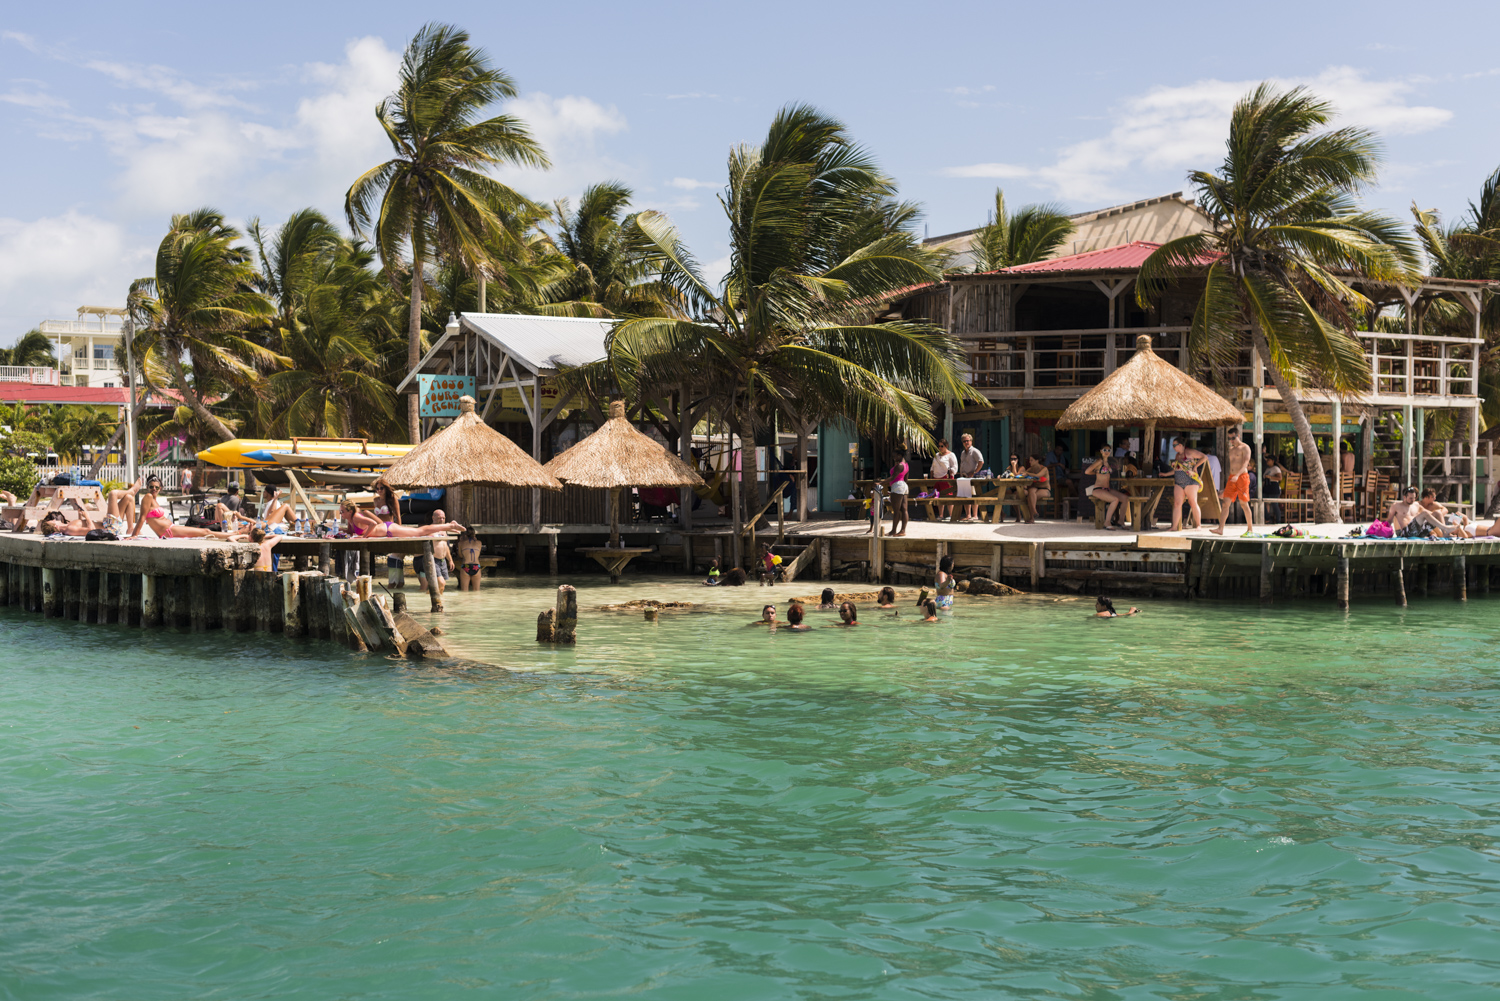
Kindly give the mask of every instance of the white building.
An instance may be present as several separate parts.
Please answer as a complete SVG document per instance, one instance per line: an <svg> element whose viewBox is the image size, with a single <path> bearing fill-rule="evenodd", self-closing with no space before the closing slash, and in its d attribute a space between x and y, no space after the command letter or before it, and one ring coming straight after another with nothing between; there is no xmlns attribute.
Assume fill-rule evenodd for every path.
<svg viewBox="0 0 1500 1001"><path fill-rule="evenodd" d="M122 368L124 352L123 324L126 311L122 308L85 306L79 308L76 320L45 320L38 327L54 344L59 364L61 385L96 387L120 387L126 383Z"/></svg>

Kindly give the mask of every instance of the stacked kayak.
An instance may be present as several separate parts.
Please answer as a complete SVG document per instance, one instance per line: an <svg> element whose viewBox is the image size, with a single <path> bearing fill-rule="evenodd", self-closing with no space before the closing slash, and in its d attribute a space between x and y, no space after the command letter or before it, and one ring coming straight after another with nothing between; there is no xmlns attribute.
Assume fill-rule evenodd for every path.
<svg viewBox="0 0 1500 1001"><path fill-rule="evenodd" d="M300 439L290 440L234 439L197 452L197 459L222 467L252 470L257 479L265 483L286 484L294 470L299 482L342 487L371 485L383 470L412 449L410 444L371 443L360 439Z"/></svg>

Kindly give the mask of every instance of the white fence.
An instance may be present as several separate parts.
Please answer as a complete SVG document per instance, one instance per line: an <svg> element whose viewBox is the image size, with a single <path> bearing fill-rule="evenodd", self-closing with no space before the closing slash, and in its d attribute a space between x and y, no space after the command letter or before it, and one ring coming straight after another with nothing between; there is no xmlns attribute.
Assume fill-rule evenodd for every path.
<svg viewBox="0 0 1500 1001"><path fill-rule="evenodd" d="M143 477L153 475L160 477L164 490L170 492L178 490L184 467L165 465L140 465L137 472ZM37 467L39 482L48 482L57 475L64 473L72 475L77 471L84 477L88 477L89 465L85 464L79 467L46 465ZM124 464L107 463L101 466L97 476L91 477L102 482L109 481L127 481L127 470Z"/></svg>
<svg viewBox="0 0 1500 1001"><path fill-rule="evenodd" d="M4 365L0 367L0 382L15 382L40 385L59 385L59 374L56 368L46 367L12 366Z"/></svg>

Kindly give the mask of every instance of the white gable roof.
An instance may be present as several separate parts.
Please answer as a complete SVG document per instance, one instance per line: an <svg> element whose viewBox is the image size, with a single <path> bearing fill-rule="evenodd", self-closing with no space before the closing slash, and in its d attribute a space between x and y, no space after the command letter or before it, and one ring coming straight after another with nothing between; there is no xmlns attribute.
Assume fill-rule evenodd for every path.
<svg viewBox="0 0 1500 1001"><path fill-rule="evenodd" d="M616 321L609 319L558 317L510 314L466 313L460 319L461 326L493 342L518 362L534 372L580 365L599 360L605 356L605 338Z"/></svg>

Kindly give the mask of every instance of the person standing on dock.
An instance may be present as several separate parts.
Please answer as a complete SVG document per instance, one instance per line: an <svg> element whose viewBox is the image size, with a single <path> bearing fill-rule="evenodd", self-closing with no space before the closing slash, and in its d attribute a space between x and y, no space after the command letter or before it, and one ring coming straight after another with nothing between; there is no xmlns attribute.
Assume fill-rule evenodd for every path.
<svg viewBox="0 0 1500 1001"><path fill-rule="evenodd" d="M907 462L905 448L896 451L887 482L890 493L893 519L891 533L891 537L905 537L908 522L908 498L910 486L906 481L910 466Z"/></svg>
<svg viewBox="0 0 1500 1001"><path fill-rule="evenodd" d="M1224 535L1234 503L1238 501L1245 515L1246 535L1253 533L1253 517L1250 501L1250 482L1249 467L1252 455L1250 447L1242 441L1240 428L1232 427L1227 430L1228 452L1228 476L1221 498L1221 525L1212 530L1213 534Z"/></svg>
<svg viewBox="0 0 1500 1001"><path fill-rule="evenodd" d="M1202 452L1189 447L1181 437L1173 439L1172 446L1175 456L1171 463L1171 468L1174 486L1171 531L1179 531L1182 527L1182 509L1185 501L1191 513L1191 524L1194 529L1201 528L1201 512L1198 502L1198 492L1202 484L1201 469L1207 458Z"/></svg>
<svg viewBox="0 0 1500 1001"><path fill-rule="evenodd" d="M937 444L937 450L931 462L928 476L937 482L935 489L938 496L948 496L953 494L955 488L952 482L957 477L958 467L958 458L950 449L947 439L940 439Z"/></svg>
<svg viewBox="0 0 1500 1001"><path fill-rule="evenodd" d="M983 467L984 460L981 452L974 447L972 434L965 433L961 437L962 448L958 458L958 476L962 479L971 479L977 476ZM961 522L978 522L978 504L975 502L962 506Z"/></svg>

